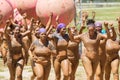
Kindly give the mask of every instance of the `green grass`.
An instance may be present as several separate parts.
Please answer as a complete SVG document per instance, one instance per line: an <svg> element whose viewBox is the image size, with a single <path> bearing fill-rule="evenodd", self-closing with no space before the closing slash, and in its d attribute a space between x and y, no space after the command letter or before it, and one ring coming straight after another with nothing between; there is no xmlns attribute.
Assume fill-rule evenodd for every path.
<svg viewBox="0 0 120 80"><path fill-rule="evenodd" d="M4 72L3 67L2 69L1 67L0 72Z"/></svg>
<svg viewBox="0 0 120 80"><path fill-rule="evenodd" d="M120 16L120 7L104 7L104 8L90 9L88 9L89 12L94 11L96 12L96 20L104 21L105 20L111 21L115 21L118 16Z"/></svg>
<svg viewBox="0 0 120 80"><path fill-rule="evenodd" d="M4 79L5 77L4 76L0 76L0 79Z"/></svg>

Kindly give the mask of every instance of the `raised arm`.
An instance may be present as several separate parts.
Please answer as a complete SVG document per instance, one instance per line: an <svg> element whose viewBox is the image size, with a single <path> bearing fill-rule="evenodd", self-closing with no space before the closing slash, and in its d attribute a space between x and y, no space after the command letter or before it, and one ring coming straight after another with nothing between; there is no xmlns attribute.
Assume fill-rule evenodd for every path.
<svg viewBox="0 0 120 80"><path fill-rule="evenodd" d="M111 38L112 40L116 40L117 36L115 29L112 22L111 24L110 22L110 27L112 31Z"/></svg>
<svg viewBox="0 0 120 80"><path fill-rule="evenodd" d="M26 32L22 33L21 33L23 37L24 37L32 33L33 26L34 20L32 17L30 27Z"/></svg>
<svg viewBox="0 0 120 80"><path fill-rule="evenodd" d="M12 25L17 25L14 21L12 16L10 16L9 19Z"/></svg>
<svg viewBox="0 0 120 80"><path fill-rule="evenodd" d="M71 29L72 28L68 28L69 37L71 41L78 42L79 41L80 43L81 39L80 40L81 35L80 34L75 36L72 34Z"/></svg>
<svg viewBox="0 0 120 80"><path fill-rule="evenodd" d="M107 38L110 39L111 38L110 33L108 26L108 22L104 22L104 26L107 33Z"/></svg>
<svg viewBox="0 0 120 80"><path fill-rule="evenodd" d="M59 23L59 14L56 18L56 25L60 24Z"/></svg>
<svg viewBox="0 0 120 80"><path fill-rule="evenodd" d="M41 21L39 17L36 22L37 27L40 27L41 25Z"/></svg>
<svg viewBox="0 0 120 80"><path fill-rule="evenodd" d="M50 27L52 22L53 13L50 13L49 19L46 26L46 31L49 30Z"/></svg>
<svg viewBox="0 0 120 80"><path fill-rule="evenodd" d="M92 11L92 19L95 20L96 12L94 11Z"/></svg>
<svg viewBox="0 0 120 80"><path fill-rule="evenodd" d="M54 26L52 24L49 29L46 33L46 35L49 35L52 30Z"/></svg>
<svg viewBox="0 0 120 80"><path fill-rule="evenodd" d="M86 27L85 26L86 18L84 14L82 17L82 21L81 26L79 32L79 34L82 34L82 32Z"/></svg>
<svg viewBox="0 0 120 80"><path fill-rule="evenodd" d="M120 17L117 18L118 24L118 33L120 37Z"/></svg>
<svg viewBox="0 0 120 80"><path fill-rule="evenodd" d="M82 17L85 16L85 20L86 18L87 20L89 15L87 11L83 11L82 13Z"/></svg>
<svg viewBox="0 0 120 80"><path fill-rule="evenodd" d="M26 18L27 18L27 14L25 13L21 16L23 16L23 26L27 31L28 28Z"/></svg>
<svg viewBox="0 0 120 80"><path fill-rule="evenodd" d="M6 23L4 30L4 32L3 32L7 40L8 39L9 41L10 38L8 30L7 30L11 23L11 21L9 20L7 20Z"/></svg>
<svg viewBox="0 0 120 80"><path fill-rule="evenodd" d="M79 34L82 34L83 31L86 27L83 25L81 25L79 32Z"/></svg>

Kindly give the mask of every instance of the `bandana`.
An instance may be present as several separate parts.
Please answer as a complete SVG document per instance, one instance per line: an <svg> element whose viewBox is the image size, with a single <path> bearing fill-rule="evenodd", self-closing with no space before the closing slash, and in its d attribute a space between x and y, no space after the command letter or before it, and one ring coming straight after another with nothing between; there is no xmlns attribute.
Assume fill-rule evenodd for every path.
<svg viewBox="0 0 120 80"><path fill-rule="evenodd" d="M40 28L38 31L39 35L41 33L45 33L46 31L46 29L44 28Z"/></svg>
<svg viewBox="0 0 120 80"><path fill-rule="evenodd" d="M95 26L98 27L102 28L102 23L98 22L97 23L96 21Z"/></svg>
<svg viewBox="0 0 120 80"><path fill-rule="evenodd" d="M57 29L58 34L62 28L63 28L67 26L63 23L59 23L61 24L58 24Z"/></svg>

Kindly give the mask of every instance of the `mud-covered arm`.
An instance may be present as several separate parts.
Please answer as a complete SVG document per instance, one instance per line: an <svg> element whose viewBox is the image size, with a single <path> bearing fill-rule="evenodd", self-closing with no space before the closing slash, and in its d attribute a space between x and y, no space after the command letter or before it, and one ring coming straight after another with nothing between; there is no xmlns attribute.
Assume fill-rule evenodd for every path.
<svg viewBox="0 0 120 80"><path fill-rule="evenodd" d="M9 19L12 25L17 26L15 25L19 25L14 22L16 21L14 21L12 16L10 16Z"/></svg>
<svg viewBox="0 0 120 80"><path fill-rule="evenodd" d="M52 24L46 33L46 35L49 35L52 30L54 26Z"/></svg>
<svg viewBox="0 0 120 80"><path fill-rule="evenodd" d="M38 25L37 27L40 27L42 23L41 22L40 18L38 18L36 22Z"/></svg>
<svg viewBox="0 0 120 80"><path fill-rule="evenodd" d="M22 33L21 33L23 37L27 36L32 33L33 26L34 20L32 17L30 27L26 32Z"/></svg>
<svg viewBox="0 0 120 80"><path fill-rule="evenodd" d="M59 14L56 18L56 25L60 24L59 23Z"/></svg>
<svg viewBox="0 0 120 80"><path fill-rule="evenodd" d="M6 43L5 43L0 47L2 47L2 51L1 54L3 59L4 65L6 65L4 64L8 61L7 60L8 48Z"/></svg>
<svg viewBox="0 0 120 80"><path fill-rule="evenodd" d="M1 52L2 56L3 59L4 63L4 65L7 61L7 56L8 50L7 43L5 43L1 46L2 50L2 54ZM6 41L9 41L10 39L9 33L10 34L7 30L11 23L10 20L7 20L6 23L3 33L4 37L5 35Z"/></svg>
<svg viewBox="0 0 120 80"><path fill-rule="evenodd" d="M49 19L46 26L46 31L48 31L51 25L52 21L53 13L50 13Z"/></svg>
<svg viewBox="0 0 120 80"><path fill-rule="evenodd" d="M34 56L31 50L29 49L28 51L30 58L33 58Z"/></svg>
<svg viewBox="0 0 120 80"><path fill-rule="evenodd" d="M83 13L82 17L82 21L81 26L79 32L79 34L82 34L83 30L87 27L85 27L86 19L86 17Z"/></svg>
<svg viewBox="0 0 120 80"><path fill-rule="evenodd" d="M13 20L13 16L10 16L9 19L11 23L11 24L15 25L14 21Z"/></svg>
<svg viewBox="0 0 120 80"><path fill-rule="evenodd" d="M10 40L10 38L8 30L7 30L11 23L11 21L9 20L7 20L6 23L4 30L4 32L3 32L6 39Z"/></svg>
<svg viewBox="0 0 120 80"><path fill-rule="evenodd" d="M107 38L108 40L107 35L99 33L98 33L100 37L100 40L107 40Z"/></svg>
<svg viewBox="0 0 120 80"><path fill-rule="evenodd" d="M80 28L79 33L80 34L82 34L84 29L86 28L86 27L82 25Z"/></svg>
<svg viewBox="0 0 120 80"><path fill-rule="evenodd" d="M27 66L27 53L26 55L25 50L26 49L22 48L22 54L26 64Z"/></svg>
<svg viewBox="0 0 120 80"><path fill-rule="evenodd" d="M71 31L69 27L68 30L70 40L75 42L78 41L76 42L81 41L81 34L74 36Z"/></svg>
<svg viewBox="0 0 120 80"><path fill-rule="evenodd" d="M82 13L82 17L85 17L85 19L89 19L88 18L89 15L87 11L83 11Z"/></svg>
<svg viewBox="0 0 120 80"><path fill-rule="evenodd" d="M113 23L110 23L110 27L112 31L111 38L111 39L115 41L117 37L117 34L113 25Z"/></svg>
<svg viewBox="0 0 120 80"><path fill-rule="evenodd" d="M50 40L54 40L56 36L57 33L55 32L51 34L47 34L47 39Z"/></svg>
<svg viewBox="0 0 120 80"><path fill-rule="evenodd" d="M92 11L92 19L95 20L96 12L94 11Z"/></svg>
<svg viewBox="0 0 120 80"><path fill-rule="evenodd" d="M107 38L110 39L111 38L110 33L108 26L108 22L104 22L104 26L107 33Z"/></svg>
<svg viewBox="0 0 120 80"><path fill-rule="evenodd" d="M23 25L24 29L28 30L26 29L28 29L26 18L27 18L27 14L25 13L21 16L23 16Z"/></svg>
<svg viewBox="0 0 120 80"><path fill-rule="evenodd" d="M78 40L81 41L81 38L82 34L80 34L78 35L73 37L74 40Z"/></svg>
<svg viewBox="0 0 120 80"><path fill-rule="evenodd" d="M33 51L35 48L35 42L33 42L30 46L29 50L28 51L30 58L33 58L34 56Z"/></svg>
<svg viewBox="0 0 120 80"><path fill-rule="evenodd" d="M117 18L118 24L118 34L120 37L120 17Z"/></svg>
<svg viewBox="0 0 120 80"><path fill-rule="evenodd" d="M85 17L83 17L81 26L79 32L79 34L82 34L83 30L86 28L85 24L86 20Z"/></svg>

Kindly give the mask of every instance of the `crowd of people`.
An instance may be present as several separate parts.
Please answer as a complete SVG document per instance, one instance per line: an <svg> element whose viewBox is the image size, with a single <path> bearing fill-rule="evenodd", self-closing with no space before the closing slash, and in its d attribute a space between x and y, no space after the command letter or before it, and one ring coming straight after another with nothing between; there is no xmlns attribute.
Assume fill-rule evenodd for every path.
<svg viewBox="0 0 120 80"><path fill-rule="evenodd" d="M112 71L114 80L119 80L119 71L118 73L119 65L119 57L118 53L120 48L119 40L117 40L117 34L119 34L120 36L120 16L118 19L117 17L118 27L117 31L116 31L113 25L113 23L106 22L102 23L97 21L95 21L95 12L93 12L93 16L92 19L88 19L88 14L85 13L87 12L83 12L82 15L82 22L79 30L75 27L65 27L68 26L63 23L59 22L59 16L56 17L56 26L51 24L52 22L53 13L49 14L49 19L46 25L43 25L40 20L41 19L35 20L33 17L30 21L30 24L28 25L26 20L27 16L26 14L22 15L22 22L15 20L11 17L6 21L6 26L5 26L3 31L0 31L0 52L1 52L4 64L7 64L9 71L10 76L10 80L22 80L22 74L24 67L27 63L30 58L31 64L31 66L33 73L32 77L31 75L31 80L48 80L52 64L54 69L55 75L55 80L61 80L61 70L63 74L63 80L75 80L75 75L79 63L79 59L81 59L84 68L87 76L87 80L110 80L110 75ZM79 43L83 42L83 50L81 55L80 57L79 50ZM87 28L87 32L83 32L83 31L86 27ZM103 30L103 24L104 24L104 26L105 30Z"/></svg>

